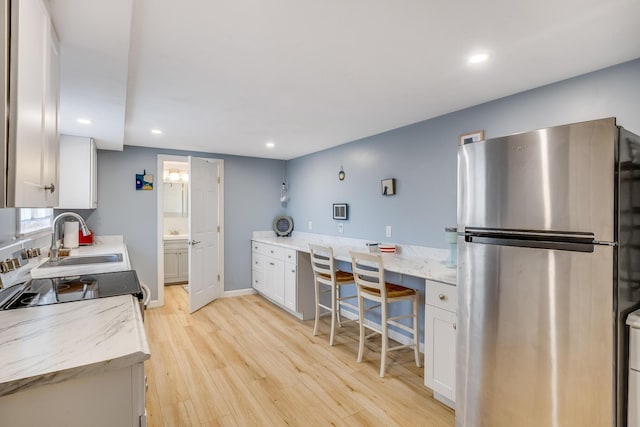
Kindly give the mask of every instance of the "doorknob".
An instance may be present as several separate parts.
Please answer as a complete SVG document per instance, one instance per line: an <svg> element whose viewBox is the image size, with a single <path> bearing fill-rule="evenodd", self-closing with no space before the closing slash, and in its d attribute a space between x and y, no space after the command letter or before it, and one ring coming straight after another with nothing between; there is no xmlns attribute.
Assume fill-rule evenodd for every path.
<svg viewBox="0 0 640 427"><path fill-rule="evenodd" d="M52 182L50 185L46 185L44 188L45 191L51 191L51 193L54 193L55 191L55 186Z"/></svg>
<svg viewBox="0 0 640 427"><path fill-rule="evenodd" d="M202 242L200 241L193 240L189 242L189 244L194 246Z"/></svg>

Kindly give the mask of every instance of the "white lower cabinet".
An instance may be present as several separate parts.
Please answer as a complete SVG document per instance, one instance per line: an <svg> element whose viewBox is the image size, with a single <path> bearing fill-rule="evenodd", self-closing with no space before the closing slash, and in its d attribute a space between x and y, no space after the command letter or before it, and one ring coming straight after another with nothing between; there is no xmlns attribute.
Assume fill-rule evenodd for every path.
<svg viewBox="0 0 640 427"><path fill-rule="evenodd" d="M308 254L284 247L252 241L252 285L254 289L273 302L295 314L300 318L307 319L312 317L314 308L313 283L313 277Z"/></svg>
<svg viewBox="0 0 640 427"><path fill-rule="evenodd" d="M456 321L457 290L454 286L426 280L425 319L425 385L433 390L435 398L454 408L455 399L456 341L457 328Z"/></svg>
<svg viewBox="0 0 640 427"><path fill-rule="evenodd" d="M164 242L164 283L166 284L184 282L188 282L188 249L187 240L168 240Z"/></svg>
<svg viewBox="0 0 640 427"><path fill-rule="evenodd" d="M145 380L143 362L129 367L93 375L82 376L58 383L32 387L20 392L0 397L1 425L12 426L61 426L74 427L89 426L96 427L129 426L133 427L146 426L145 397Z"/></svg>

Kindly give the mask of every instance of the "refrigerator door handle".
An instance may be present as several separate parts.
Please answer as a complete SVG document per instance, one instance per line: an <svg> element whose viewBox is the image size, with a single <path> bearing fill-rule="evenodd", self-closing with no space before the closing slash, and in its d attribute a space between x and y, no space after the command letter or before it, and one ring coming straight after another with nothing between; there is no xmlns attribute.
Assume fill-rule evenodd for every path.
<svg viewBox="0 0 640 427"><path fill-rule="evenodd" d="M545 238L545 236L539 236L523 238L519 238L514 236L503 237L493 236L487 236L468 234L465 237L465 241L470 243L485 244L503 246L510 246L560 250L580 252L594 252L594 241L588 242L577 240L570 241L554 240Z"/></svg>

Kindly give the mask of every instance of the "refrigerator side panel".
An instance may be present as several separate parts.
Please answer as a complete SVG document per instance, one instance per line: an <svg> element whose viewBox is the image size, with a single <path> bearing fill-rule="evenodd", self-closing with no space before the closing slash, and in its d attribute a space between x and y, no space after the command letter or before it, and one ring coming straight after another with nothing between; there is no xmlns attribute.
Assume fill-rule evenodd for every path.
<svg viewBox="0 0 640 427"><path fill-rule="evenodd" d="M462 235L458 241L458 313L456 425L460 427L523 427L587 425L614 426L614 351L611 344L614 340L612 324L613 296L611 290L614 249L609 246L595 246L593 253L467 243Z"/></svg>
<svg viewBox="0 0 640 427"><path fill-rule="evenodd" d="M640 306L640 137L622 128L619 137L619 162L618 216L617 220L618 232L617 263L616 280L614 290L616 301L616 317L617 375L618 403L617 408L618 426L623 426L627 413L628 363L629 341L628 328L625 323L628 314Z"/></svg>
<svg viewBox="0 0 640 427"><path fill-rule="evenodd" d="M458 230L462 231L469 227L481 227L499 229L575 232L593 232L598 241L614 241L615 142L617 131L614 118L555 127L463 145L458 150Z"/></svg>

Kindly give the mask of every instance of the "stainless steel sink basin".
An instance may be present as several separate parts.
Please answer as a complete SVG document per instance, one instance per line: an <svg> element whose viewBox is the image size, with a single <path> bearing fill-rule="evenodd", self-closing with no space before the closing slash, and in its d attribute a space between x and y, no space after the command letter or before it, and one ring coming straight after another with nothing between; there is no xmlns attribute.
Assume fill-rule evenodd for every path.
<svg viewBox="0 0 640 427"><path fill-rule="evenodd" d="M95 264L119 262L123 262L123 257L121 253L116 254L109 254L90 256L83 256L67 257L61 258L56 261L48 261L42 264L41 267L57 267L81 265L90 264Z"/></svg>

